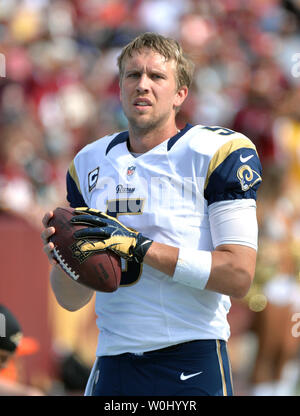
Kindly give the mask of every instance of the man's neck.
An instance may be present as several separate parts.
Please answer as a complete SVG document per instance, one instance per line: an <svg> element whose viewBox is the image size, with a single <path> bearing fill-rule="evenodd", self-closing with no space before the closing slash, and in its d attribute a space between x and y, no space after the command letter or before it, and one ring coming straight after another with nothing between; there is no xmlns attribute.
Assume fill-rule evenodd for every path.
<svg viewBox="0 0 300 416"><path fill-rule="evenodd" d="M129 151L136 153L145 153L176 134L177 134L178 130L175 124L169 128L156 129L148 131L140 131L142 130L137 131L129 127Z"/></svg>

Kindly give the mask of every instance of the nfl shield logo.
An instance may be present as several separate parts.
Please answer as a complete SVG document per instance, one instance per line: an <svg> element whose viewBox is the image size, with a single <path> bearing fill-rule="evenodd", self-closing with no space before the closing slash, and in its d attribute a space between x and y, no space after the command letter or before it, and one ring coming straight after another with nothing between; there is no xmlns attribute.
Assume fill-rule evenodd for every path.
<svg viewBox="0 0 300 416"><path fill-rule="evenodd" d="M130 166L129 168L128 166L127 172L127 176L132 176L135 171L136 167L134 166Z"/></svg>

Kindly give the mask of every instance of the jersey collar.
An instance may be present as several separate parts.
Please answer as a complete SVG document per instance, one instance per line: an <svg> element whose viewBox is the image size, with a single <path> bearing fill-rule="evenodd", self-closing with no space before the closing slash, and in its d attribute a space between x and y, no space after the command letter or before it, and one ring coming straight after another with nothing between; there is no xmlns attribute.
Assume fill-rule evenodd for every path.
<svg viewBox="0 0 300 416"><path fill-rule="evenodd" d="M195 127L191 124L187 123L183 129L181 130L175 135L168 140L167 150L169 151L180 138L189 130L193 127Z"/></svg>
<svg viewBox="0 0 300 416"><path fill-rule="evenodd" d="M117 145L128 141L129 139L129 132L125 131L120 133L111 141L107 147L106 152L106 156L110 151L111 149ZM168 140L167 148L168 152L174 145L187 131L193 127L193 125L188 123L187 122L186 126L175 135Z"/></svg>

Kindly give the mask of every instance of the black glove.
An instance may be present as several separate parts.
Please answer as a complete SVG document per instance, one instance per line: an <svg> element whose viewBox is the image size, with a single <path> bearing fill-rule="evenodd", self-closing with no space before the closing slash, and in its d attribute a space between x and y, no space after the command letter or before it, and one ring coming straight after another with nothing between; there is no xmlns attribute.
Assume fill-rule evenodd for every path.
<svg viewBox="0 0 300 416"><path fill-rule="evenodd" d="M88 227L74 232L74 237L78 239L90 239L97 240L92 242L88 241L81 246L81 250L87 252L95 252L107 250L107 249L113 251L121 257L127 260L133 259L142 264L143 259L153 240L147 238L138 232L125 226L115 218L108 215L98 210L85 207L75 209L75 215L71 220L72 224L83 225L87 225Z"/></svg>

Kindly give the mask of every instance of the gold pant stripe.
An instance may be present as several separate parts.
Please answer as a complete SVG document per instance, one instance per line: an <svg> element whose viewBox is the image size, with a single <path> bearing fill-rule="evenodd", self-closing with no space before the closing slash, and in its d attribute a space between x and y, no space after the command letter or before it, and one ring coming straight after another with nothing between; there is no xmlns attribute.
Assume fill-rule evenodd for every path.
<svg viewBox="0 0 300 416"><path fill-rule="evenodd" d="M221 376L222 382L223 396L227 396L227 388L225 378L224 368L223 363L221 352L221 345L219 340L216 340L217 348L217 353L219 364Z"/></svg>
<svg viewBox="0 0 300 416"><path fill-rule="evenodd" d="M228 355L227 344L225 346L229 362L230 379L231 385L232 393L234 396L233 382L232 369L230 359Z"/></svg>

